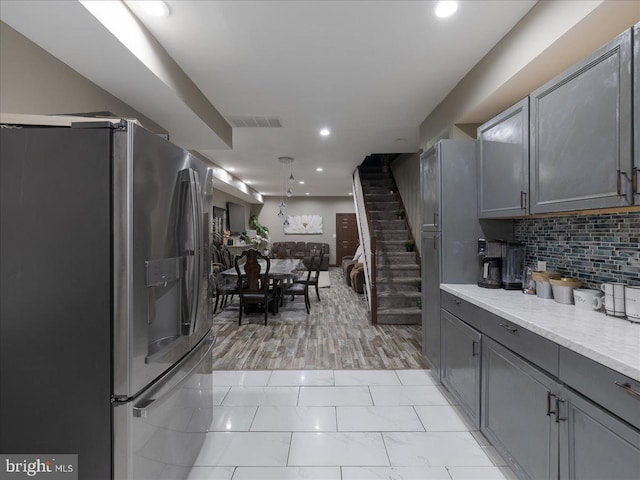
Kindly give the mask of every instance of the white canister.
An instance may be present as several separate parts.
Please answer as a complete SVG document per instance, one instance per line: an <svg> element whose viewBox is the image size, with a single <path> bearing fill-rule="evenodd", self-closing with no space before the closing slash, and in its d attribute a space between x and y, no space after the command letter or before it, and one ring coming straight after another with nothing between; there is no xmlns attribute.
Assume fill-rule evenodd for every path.
<svg viewBox="0 0 640 480"><path fill-rule="evenodd" d="M573 289L574 298L574 302L576 307L581 309L592 310L601 310L603 306L603 300L604 294L600 290L586 289Z"/></svg>
<svg viewBox="0 0 640 480"><path fill-rule="evenodd" d="M620 317L625 317L625 284L619 283L605 283L601 285L601 289L604 294L604 298L605 314Z"/></svg>
<svg viewBox="0 0 640 480"><path fill-rule="evenodd" d="M640 286L625 286L625 310L627 318L631 321L636 322L640 322Z"/></svg>

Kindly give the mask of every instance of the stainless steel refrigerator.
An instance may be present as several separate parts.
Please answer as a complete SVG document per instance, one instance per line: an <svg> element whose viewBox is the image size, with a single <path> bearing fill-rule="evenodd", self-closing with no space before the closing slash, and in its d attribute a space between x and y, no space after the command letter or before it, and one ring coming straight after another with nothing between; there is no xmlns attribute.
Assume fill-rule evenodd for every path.
<svg viewBox="0 0 640 480"><path fill-rule="evenodd" d="M420 156L422 213L422 246L421 250L422 266L422 317L423 355L436 377L440 378L441 356L440 290L440 283L475 284L479 276L479 263L477 253L477 242L480 237L510 239L513 234L512 222L496 220L479 222L478 218L476 158L477 142L473 140L441 140Z"/></svg>
<svg viewBox="0 0 640 480"><path fill-rule="evenodd" d="M77 454L79 479L126 479L185 478L202 445L212 417L212 317L207 299L212 198L212 170L186 151L130 121L86 121L65 126L5 125L0 130L0 248L2 263L0 282L0 451L6 454Z"/></svg>

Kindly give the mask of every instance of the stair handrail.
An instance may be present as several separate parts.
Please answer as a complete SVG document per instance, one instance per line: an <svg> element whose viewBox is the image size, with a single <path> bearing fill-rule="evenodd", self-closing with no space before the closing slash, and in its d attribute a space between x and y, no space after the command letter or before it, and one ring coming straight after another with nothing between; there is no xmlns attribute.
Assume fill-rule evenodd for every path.
<svg viewBox="0 0 640 480"><path fill-rule="evenodd" d="M364 259L365 291L369 307L371 324L377 324L377 306L376 267L376 246L377 240L369 214L366 208L359 167L357 167L352 176L353 182L352 181L353 196L357 222L359 239L364 251Z"/></svg>

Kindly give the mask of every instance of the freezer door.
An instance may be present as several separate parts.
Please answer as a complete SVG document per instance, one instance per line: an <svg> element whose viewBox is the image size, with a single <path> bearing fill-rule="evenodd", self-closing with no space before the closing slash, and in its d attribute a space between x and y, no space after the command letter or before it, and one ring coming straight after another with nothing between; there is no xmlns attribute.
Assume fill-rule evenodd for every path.
<svg viewBox="0 0 640 480"><path fill-rule="evenodd" d="M199 453L212 420L213 407L212 361L213 335L207 335L191 352L158 382L143 392L136 399L114 407L114 479L132 480L165 478L178 480L186 478Z"/></svg>
<svg viewBox="0 0 640 480"><path fill-rule="evenodd" d="M203 282L205 295L208 262L204 261L204 232L210 230L204 223L200 172L191 166L191 154L160 137L136 125L128 124L127 131L114 132L114 395L120 399L134 396L167 370L193 347L194 337L202 338L196 334Z"/></svg>

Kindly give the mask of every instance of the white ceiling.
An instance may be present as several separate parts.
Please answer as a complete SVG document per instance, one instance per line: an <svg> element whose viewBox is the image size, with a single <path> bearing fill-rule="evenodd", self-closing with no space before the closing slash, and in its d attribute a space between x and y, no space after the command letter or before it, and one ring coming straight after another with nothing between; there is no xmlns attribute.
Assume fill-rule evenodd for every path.
<svg viewBox="0 0 640 480"><path fill-rule="evenodd" d="M350 191L350 175L369 153L417 152L419 125L463 77L536 3L528 0L462 1L455 16L442 20L433 16L434 1L235 1L167 0L172 15L164 19L146 16L133 1L127 4L215 108L226 118L235 115L265 115L278 117L284 128L233 128L233 149L229 149L168 86L159 80L76 1L17 2L2 0L0 10L2 20L105 89L169 130L174 141L189 149L195 149L224 168L235 167L234 174L263 195L279 194L279 156L294 156L293 174L306 185L294 185L295 195L342 196ZM318 131L325 126L333 132L327 137L320 137ZM319 165L325 169L322 173L314 171Z"/></svg>

